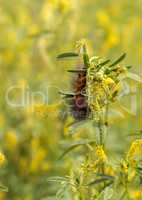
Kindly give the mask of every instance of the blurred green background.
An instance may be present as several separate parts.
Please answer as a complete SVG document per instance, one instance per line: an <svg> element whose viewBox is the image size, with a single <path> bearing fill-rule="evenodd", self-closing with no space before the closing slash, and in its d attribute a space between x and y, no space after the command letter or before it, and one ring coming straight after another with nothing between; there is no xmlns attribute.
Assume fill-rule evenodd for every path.
<svg viewBox="0 0 142 200"><path fill-rule="evenodd" d="M88 45L89 54L114 59L122 53L126 51L127 57L124 64L133 66L132 71L141 75L142 71L141 67L142 55L142 0L137 0L133 1L127 0L121 0L117 1L111 0L30 0L0 0L0 78L1 82L0 87L0 147L6 157L6 164L0 170L0 181L9 188L9 193L0 192L0 199L5 200L34 200L55 199L54 197L57 187L48 183L46 179L51 176L68 174L73 163L74 159L78 159L79 152L71 153L62 160L57 160L62 152L61 144L65 141L69 143L79 138L88 138L90 127L85 127L77 133L72 136L66 134L64 119L52 114L42 106L37 113L30 102L23 107L11 107L6 100L6 94L9 88L15 86L19 88L23 88L31 94L38 91L46 92L47 86L51 86L48 96L48 103L55 104L60 101L60 97L58 93L58 88L64 90L69 89L71 77L66 71L74 67L74 63L62 62L57 62L56 57L59 53L70 51L74 51L76 41L85 38ZM132 138L126 137L130 133L140 130L142 121L141 112L142 107L141 98L141 91L142 87L134 81L127 81L134 89L133 99L130 95L122 99L122 104L128 108L131 108L133 101L136 102L136 113L133 114L117 107L116 115L112 118L107 141L109 147L108 152L112 151L119 156L127 147L127 145ZM16 101L20 98L21 90L16 89L11 92L12 101ZM34 103L39 102L41 97L36 99Z"/></svg>

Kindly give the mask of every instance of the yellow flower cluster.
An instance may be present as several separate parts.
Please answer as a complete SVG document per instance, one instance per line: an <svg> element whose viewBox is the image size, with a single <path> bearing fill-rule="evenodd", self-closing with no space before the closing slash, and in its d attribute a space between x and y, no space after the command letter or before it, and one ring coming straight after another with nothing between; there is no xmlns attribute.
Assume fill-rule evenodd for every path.
<svg viewBox="0 0 142 200"><path fill-rule="evenodd" d="M73 9L72 8L74 2L69 0L59 0L61 1L55 0L46 0L42 10L41 13L41 14L45 20L52 21L54 20L55 14L58 10L60 13L61 14L63 14L68 12ZM47 11L48 9L48 13Z"/></svg>
<svg viewBox="0 0 142 200"><path fill-rule="evenodd" d="M95 152L99 162L106 162L107 161L107 157L102 146L98 145L97 145L95 149Z"/></svg>
<svg viewBox="0 0 142 200"><path fill-rule="evenodd" d="M34 173L40 170L47 171L49 170L50 166L48 162L47 160L46 162L46 158L48 153L46 149L47 148L42 147L40 143L39 138L33 138L31 141L31 155L32 153L31 157L32 155L31 161L29 166L30 172Z"/></svg>
<svg viewBox="0 0 142 200"><path fill-rule="evenodd" d="M95 74L95 78L92 79L92 76L90 76L90 71L88 74L88 84L87 88L88 100L89 104L92 109L90 109L95 111L93 112L99 111L107 104L108 104L109 101L113 101L116 95L120 89L120 87L119 83L117 83L111 78L105 75L103 71Z"/></svg>
<svg viewBox="0 0 142 200"><path fill-rule="evenodd" d="M119 43L120 39L120 35L119 34L118 29L114 23L113 22L110 16L110 14L103 9L101 9L97 11L96 16L98 23L105 31L106 32L106 36L104 42L104 46L103 44L102 50L105 51L115 46Z"/></svg>
<svg viewBox="0 0 142 200"><path fill-rule="evenodd" d="M41 169L42 164L44 160L46 157L47 152L46 151L44 148L40 147L41 148L38 148L36 152L33 152L32 159L30 165L30 171L32 172L36 172Z"/></svg>
<svg viewBox="0 0 142 200"><path fill-rule="evenodd" d="M138 139L134 141L131 145L129 150L127 154L127 160L131 162L132 163L136 163L134 161L134 157L135 159L140 156L141 156L142 150L142 139Z"/></svg>

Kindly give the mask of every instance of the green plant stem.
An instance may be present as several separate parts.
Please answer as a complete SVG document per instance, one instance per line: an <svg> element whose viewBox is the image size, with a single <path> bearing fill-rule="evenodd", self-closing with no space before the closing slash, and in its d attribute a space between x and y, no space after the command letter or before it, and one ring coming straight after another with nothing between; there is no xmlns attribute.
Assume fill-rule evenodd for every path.
<svg viewBox="0 0 142 200"><path fill-rule="evenodd" d="M83 192L80 188L79 193L79 200L84 200Z"/></svg>
<svg viewBox="0 0 142 200"><path fill-rule="evenodd" d="M101 146L104 146L104 140L103 142L104 135L104 131L102 123L102 120L101 117L98 123L99 133L99 142Z"/></svg>
<svg viewBox="0 0 142 200"><path fill-rule="evenodd" d="M101 145L104 149L104 133L103 122L102 118L103 120L102 115L99 120L98 126L99 130L99 141L100 147ZM104 174L104 163L102 163L100 169L102 174L103 172Z"/></svg>
<svg viewBox="0 0 142 200"><path fill-rule="evenodd" d="M125 190L121 196L119 200L120 200L124 199L127 193L127 190Z"/></svg>
<svg viewBox="0 0 142 200"><path fill-rule="evenodd" d="M105 124L107 131L106 132L106 136L108 132L108 114L109 108L109 104L107 102L105 112Z"/></svg>
<svg viewBox="0 0 142 200"><path fill-rule="evenodd" d="M105 109L104 123L106 131L105 134L106 132L105 137L105 141L108 135L108 114L109 108L109 104L107 102ZM105 145L105 144L104 143L104 145Z"/></svg>

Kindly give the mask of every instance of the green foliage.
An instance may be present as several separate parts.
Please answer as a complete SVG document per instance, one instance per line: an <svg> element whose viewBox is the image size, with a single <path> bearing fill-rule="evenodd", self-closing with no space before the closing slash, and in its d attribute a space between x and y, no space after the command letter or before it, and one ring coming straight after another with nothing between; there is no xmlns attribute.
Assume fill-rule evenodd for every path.
<svg viewBox="0 0 142 200"><path fill-rule="evenodd" d="M84 200L80 194L86 191L90 194L90 189L86 190L86 184L99 178L96 174L88 174L88 179L82 180L81 169L80 165L84 159L84 155L92 153L93 155L84 161L84 166L87 169L93 169L88 163L93 163L93 159L94 152L91 151L95 144L82 144L88 141L94 141L94 133L98 134L97 125L94 129L91 124L83 122L80 126L72 124L71 131L75 134L68 134L69 124L73 123L72 119L68 118L64 112L65 108L63 105L58 107L58 102L61 102L59 91L70 90L71 79L76 75L78 71L74 66L83 64L78 61L77 53L80 53L79 45L75 56L56 59L56 55L60 52L66 52L73 49L75 42L81 38L86 38L88 46L87 53L85 49L80 52L84 54L84 61L88 67L89 57L94 54L111 58L111 61L94 58L94 62L99 61L98 66L98 70L110 65L121 52L127 52L127 59L125 59L124 64L129 70L125 84L129 83L129 94L120 99L120 104L115 103L111 105L109 115L108 128L110 133L106 140L106 146L111 159L111 164L117 166L117 158L122 156L122 152L126 150L133 137L128 137L128 133L137 133L137 130L141 130L141 84L141 72L142 10L141 1L120 0L120 1L78 0L43 0L45 1L33 0L29 1L23 0L2 0L0 8L0 24L1 28L0 47L0 89L1 93L0 98L0 147L6 158L6 164L0 168L0 180L3 185L1 186L2 190L7 190L4 186L8 187L8 192L0 192L0 199L5 200L55 200L56 193L59 188L58 198L62 197L63 190L66 191L63 199L74 200L79 198ZM30 93L30 102L23 107L11 107L6 101L6 92L13 86L20 88L10 93L13 102L20 102L22 90L26 91L25 96L27 97ZM59 184L47 182L47 177L60 176L65 178L67 174L71 174L68 179L74 183L74 187L65 182L61 190ZM89 200L100 199L106 194L111 196L113 188L111 186L106 187L97 197L94 191L94 187L92 184L93 195L87 197ZM141 185L137 176L138 187L131 186L131 199L141 199ZM61 147L65 143L69 144L66 150L79 141L83 141L78 147L74 148L62 159L58 159L64 151ZM42 99L33 92L41 91L45 94L48 86L50 86L47 97L49 104L54 106L51 108L47 107L47 101L41 107ZM136 98L137 105L136 114L132 115L131 113L135 113L135 107L131 108L131 102L135 101ZM31 97L34 93L37 98L33 103ZM74 168L77 173L69 172ZM68 98L72 93L67 95L62 95ZM133 65L132 72L129 64ZM68 59L68 63L65 63L64 59ZM38 108L34 104L41 104ZM72 189L74 196L70 196ZM133 70L140 75L132 73ZM57 60L63 60L63 62L57 62ZM142 171L138 169L138 175ZM69 71L71 76L66 72ZM96 186L100 187L101 183Z"/></svg>
<svg viewBox="0 0 142 200"><path fill-rule="evenodd" d="M67 53L63 53L57 56L57 59L61 59L70 58L74 58L75 56L75 58L79 56L77 53L69 52Z"/></svg>
<svg viewBox="0 0 142 200"><path fill-rule="evenodd" d="M91 140L92 141L87 140L83 140L81 141L77 141L69 146L66 150L67 151L63 151L65 152L59 157L62 158L71 151L80 146L87 146L87 145L95 143L95 141Z"/></svg>

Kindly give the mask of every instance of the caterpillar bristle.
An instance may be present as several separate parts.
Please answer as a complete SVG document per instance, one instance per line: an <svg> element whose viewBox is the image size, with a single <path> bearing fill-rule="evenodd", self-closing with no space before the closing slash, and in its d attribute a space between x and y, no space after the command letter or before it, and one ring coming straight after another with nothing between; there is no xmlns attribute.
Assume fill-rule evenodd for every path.
<svg viewBox="0 0 142 200"><path fill-rule="evenodd" d="M82 72L86 72L86 69L80 69L78 70L67 70L67 72L76 73Z"/></svg>

